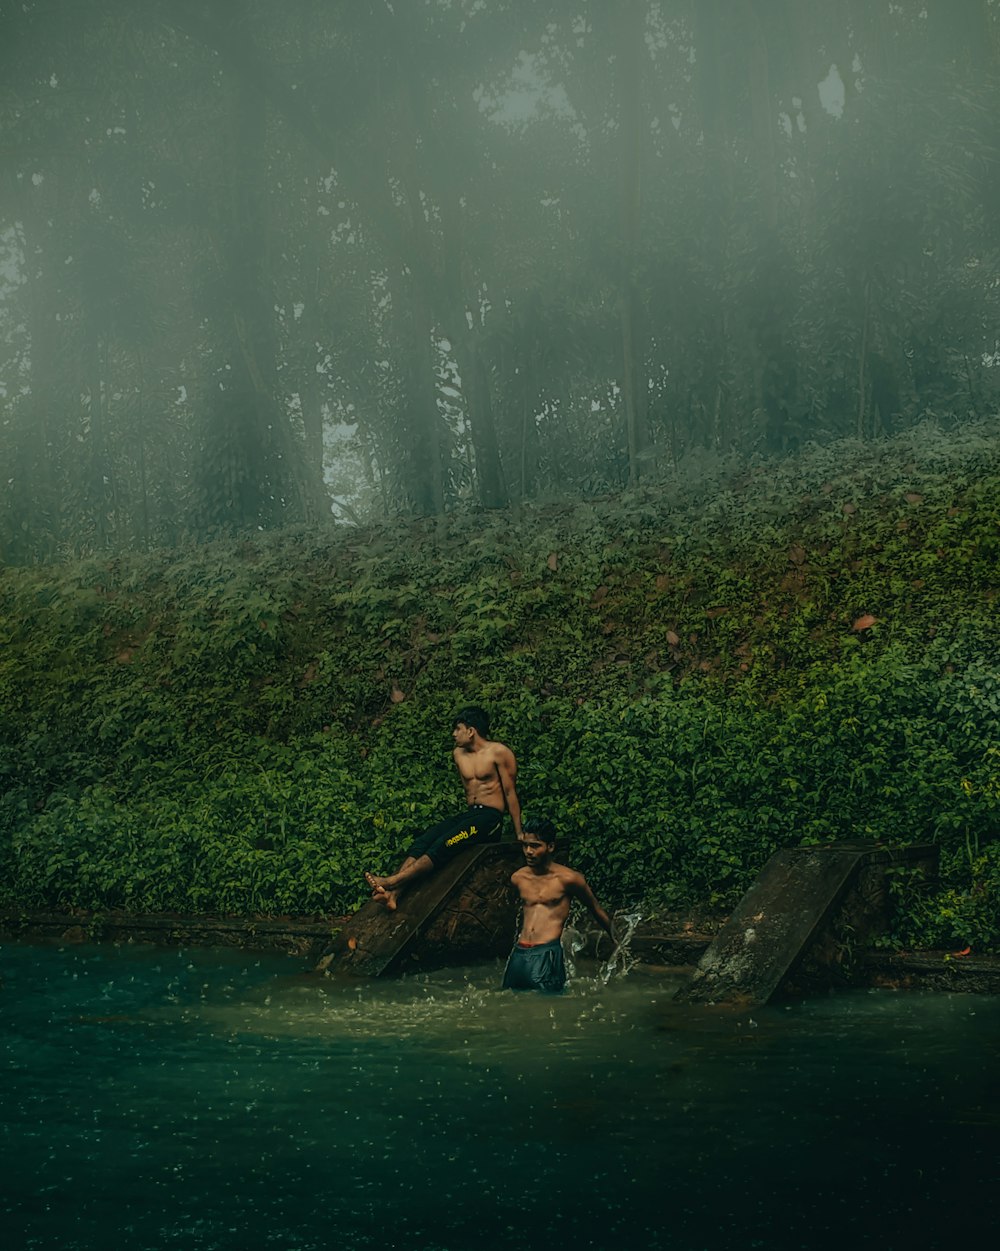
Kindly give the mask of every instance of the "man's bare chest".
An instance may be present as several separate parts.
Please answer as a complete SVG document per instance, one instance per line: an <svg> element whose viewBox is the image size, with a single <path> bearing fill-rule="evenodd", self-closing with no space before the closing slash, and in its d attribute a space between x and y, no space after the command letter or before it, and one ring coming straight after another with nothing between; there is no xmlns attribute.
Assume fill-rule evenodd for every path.
<svg viewBox="0 0 1000 1251"><path fill-rule="evenodd" d="M457 757L457 766L463 780L485 782L497 779L497 763L492 753L486 752L463 753Z"/></svg>
<svg viewBox="0 0 1000 1251"><path fill-rule="evenodd" d="M530 877L520 879L519 886L522 901L525 906L538 906L552 908L559 906L566 898L566 891L564 885L557 879L537 879Z"/></svg>

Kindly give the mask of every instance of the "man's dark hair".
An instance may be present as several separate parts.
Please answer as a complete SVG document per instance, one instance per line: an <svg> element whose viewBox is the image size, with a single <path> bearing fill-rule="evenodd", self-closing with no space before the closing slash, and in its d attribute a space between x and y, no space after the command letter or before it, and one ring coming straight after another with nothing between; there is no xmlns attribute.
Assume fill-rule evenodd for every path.
<svg viewBox="0 0 1000 1251"><path fill-rule="evenodd" d="M526 817L522 815L522 829L525 834L530 834L540 841L549 844L556 844L556 832L554 824L549 819Z"/></svg>
<svg viewBox="0 0 1000 1251"><path fill-rule="evenodd" d="M460 723L474 729L484 738L489 738L490 726L489 714L479 706L468 706L459 710L454 719L453 728L457 727Z"/></svg>

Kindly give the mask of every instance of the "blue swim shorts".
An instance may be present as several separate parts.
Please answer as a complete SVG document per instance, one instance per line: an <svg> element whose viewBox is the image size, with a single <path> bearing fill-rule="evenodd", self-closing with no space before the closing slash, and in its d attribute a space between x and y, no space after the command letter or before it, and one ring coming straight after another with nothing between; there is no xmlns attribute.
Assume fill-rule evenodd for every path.
<svg viewBox="0 0 1000 1251"><path fill-rule="evenodd" d="M502 985L504 989L523 990L537 990L547 993L557 993L565 989L566 975L562 944L560 938L549 942L531 946L515 945L508 960Z"/></svg>

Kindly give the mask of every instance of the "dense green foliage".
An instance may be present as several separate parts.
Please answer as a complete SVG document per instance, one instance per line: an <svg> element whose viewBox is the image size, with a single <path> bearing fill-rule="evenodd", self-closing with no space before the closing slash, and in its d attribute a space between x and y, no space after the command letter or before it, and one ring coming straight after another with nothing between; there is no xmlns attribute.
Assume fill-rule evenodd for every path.
<svg viewBox="0 0 1000 1251"><path fill-rule="evenodd" d="M1000 672L995 620L1000 550L1000 429L994 423L943 436L929 426L889 442L816 448L786 461L690 465L679 484L578 505L460 516L361 531L285 530L243 542L2 573L0 853L6 903L245 912L340 912L359 901L363 867L390 865L408 832L460 799L449 754L452 711L470 699L494 710L495 733L518 753L522 801L575 834L574 857L611 905L729 906L775 847L853 835L938 843L943 861L940 884L900 877L899 943L967 941L1000 948Z"/></svg>

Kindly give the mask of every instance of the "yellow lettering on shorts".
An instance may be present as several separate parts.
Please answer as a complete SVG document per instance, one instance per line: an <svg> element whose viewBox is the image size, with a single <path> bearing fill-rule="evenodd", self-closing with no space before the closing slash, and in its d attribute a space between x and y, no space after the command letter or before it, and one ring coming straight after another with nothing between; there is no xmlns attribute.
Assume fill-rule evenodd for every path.
<svg viewBox="0 0 1000 1251"><path fill-rule="evenodd" d="M474 835L478 832L477 827L473 825L467 830L461 830L454 836L445 842L445 847L450 847Z"/></svg>

